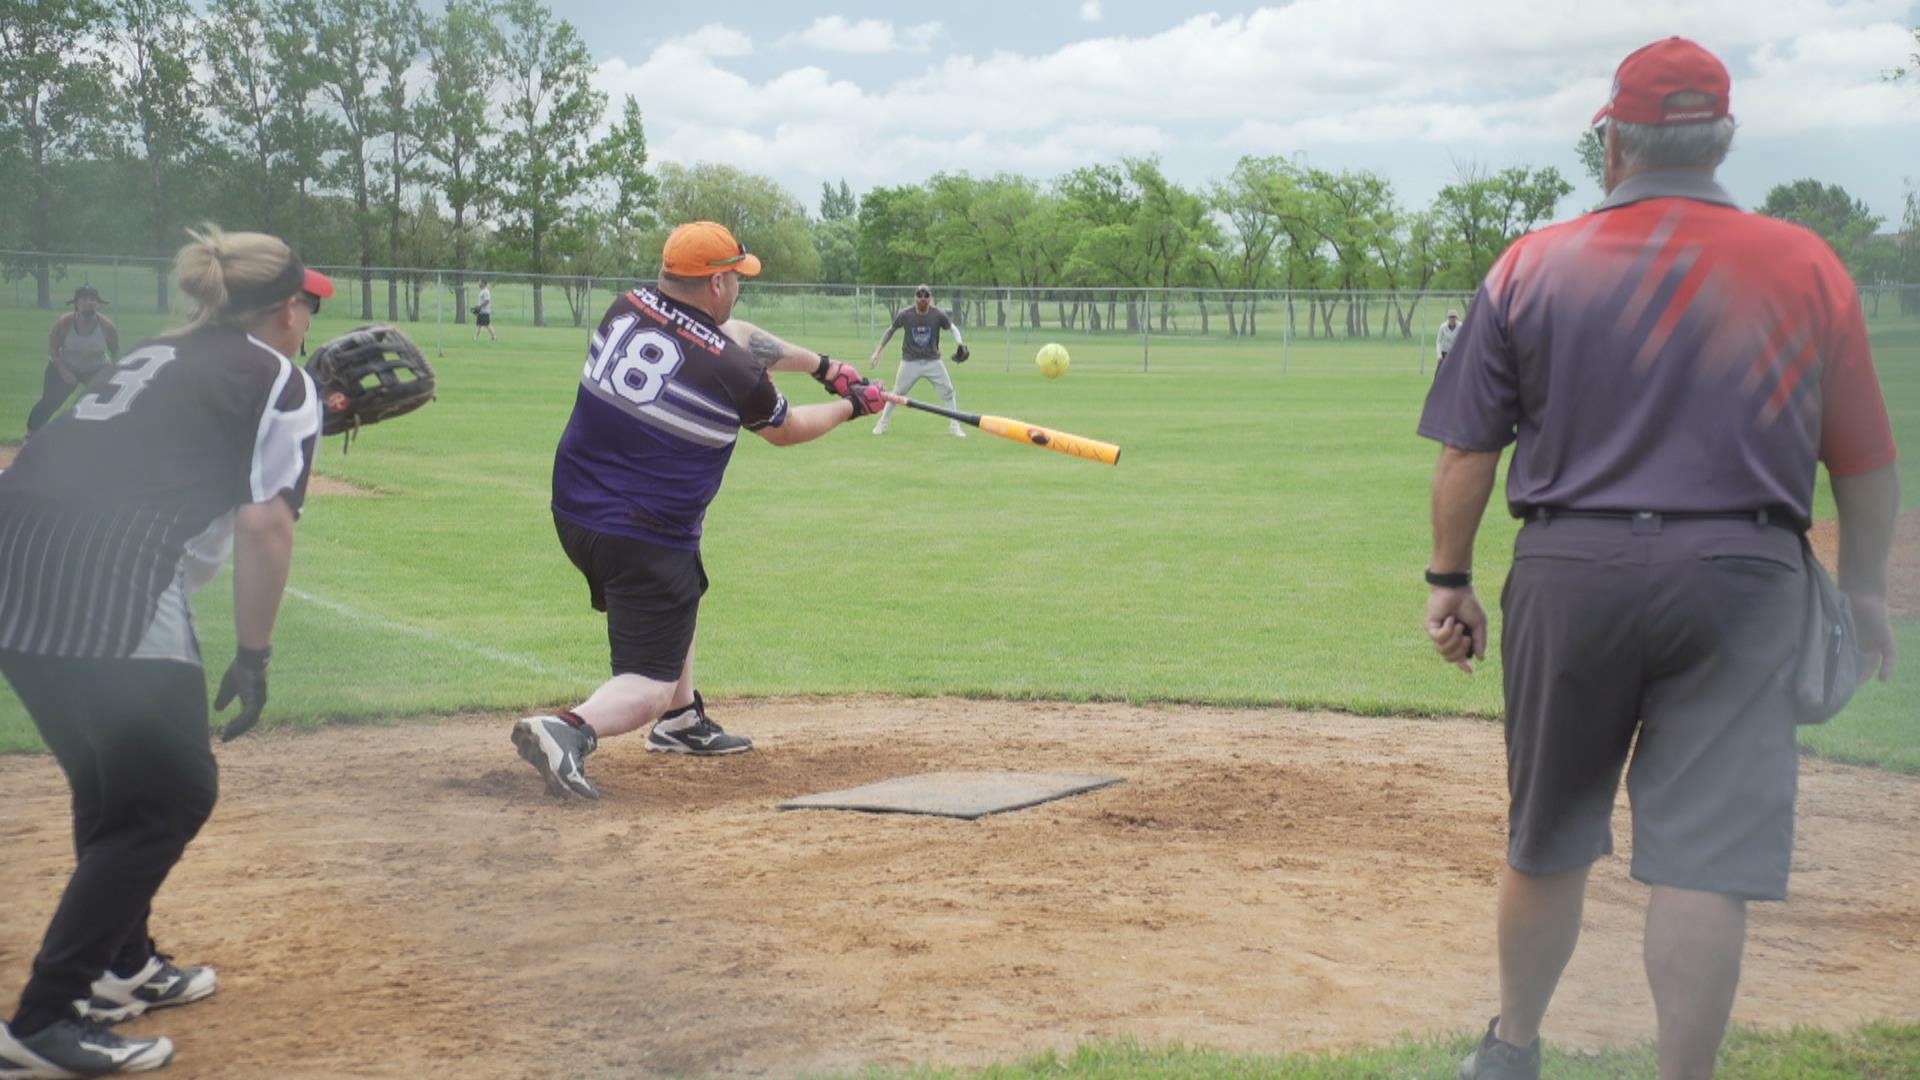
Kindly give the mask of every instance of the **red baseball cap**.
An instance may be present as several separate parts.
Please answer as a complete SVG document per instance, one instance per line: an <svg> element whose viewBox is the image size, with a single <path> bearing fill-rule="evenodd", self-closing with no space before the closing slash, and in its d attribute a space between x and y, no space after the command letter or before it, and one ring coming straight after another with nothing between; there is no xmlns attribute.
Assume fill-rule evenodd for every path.
<svg viewBox="0 0 1920 1080"><path fill-rule="evenodd" d="M1609 101L1594 114L1593 125L1610 119L1632 124L1671 125L1709 122L1729 116L1730 77L1722 61L1694 41L1675 36L1645 46L1628 55L1617 68Z"/></svg>
<svg viewBox="0 0 1920 1080"><path fill-rule="evenodd" d="M701 221L680 225L670 234L663 248L663 270L668 274L683 277L707 277L730 271L751 277L761 273L761 263L757 256L750 255L725 226L713 222Z"/></svg>
<svg viewBox="0 0 1920 1080"><path fill-rule="evenodd" d="M302 291L323 299L330 298L334 295L334 285L328 277L310 268L303 268Z"/></svg>

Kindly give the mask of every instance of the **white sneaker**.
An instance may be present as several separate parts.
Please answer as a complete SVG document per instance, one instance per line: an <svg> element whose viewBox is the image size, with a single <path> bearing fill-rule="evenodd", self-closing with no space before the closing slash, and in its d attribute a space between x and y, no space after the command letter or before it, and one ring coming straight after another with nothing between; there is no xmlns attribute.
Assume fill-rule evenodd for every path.
<svg viewBox="0 0 1920 1080"><path fill-rule="evenodd" d="M962 438L966 437L965 431L959 425L955 424L950 426L950 432L953 437Z"/></svg>
<svg viewBox="0 0 1920 1080"><path fill-rule="evenodd" d="M167 955L156 952L139 972L122 978L109 972L92 982L90 999L81 1004L80 1011L85 1018L106 1023L116 1023L139 1016L147 1010L188 1004L210 997L218 988L216 971L211 966L176 967Z"/></svg>
<svg viewBox="0 0 1920 1080"><path fill-rule="evenodd" d="M875 425L871 433L876 436L884 435L887 429L884 423Z"/></svg>

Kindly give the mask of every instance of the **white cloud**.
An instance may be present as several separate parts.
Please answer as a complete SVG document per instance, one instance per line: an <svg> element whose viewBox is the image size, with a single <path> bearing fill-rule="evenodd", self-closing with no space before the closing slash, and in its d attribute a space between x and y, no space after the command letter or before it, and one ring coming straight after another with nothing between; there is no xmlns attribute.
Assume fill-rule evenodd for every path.
<svg viewBox="0 0 1920 1080"><path fill-rule="evenodd" d="M1912 0L1699 0L1676 8L1666 0L1620 0L1541 13L1537 0L1489 0L1466 8L1405 0L1297 0L1289 6L1188 18L1153 34L1089 38L1044 51L955 52L938 22L903 29L883 20L827 16L779 42L807 63L755 72L728 59L752 52L747 36L717 24L659 46L643 60L602 63L596 82L616 100L630 92L646 107L651 146L659 160L722 161L778 178L809 203L821 180L846 178L857 187L918 181L935 171L1018 172L1046 179L1078 164L1159 152L1173 174L1196 181L1222 176L1239 155L1308 153L1308 160L1336 167L1365 167L1382 160L1441 162L1563 152L1570 167L1572 143L1606 95L1613 69L1632 48L1672 33L1691 35L1726 59L1734 74L1733 106L1746 139L1840 138L1862 128L1920 133L1912 91L1878 81L1911 48ZM929 50L938 37L941 58L890 83L871 81L857 56Z"/></svg>
<svg viewBox="0 0 1920 1080"><path fill-rule="evenodd" d="M1101 0L1083 0L1079 7L1079 15L1082 20L1088 22L1100 22L1103 18L1103 13Z"/></svg>
<svg viewBox="0 0 1920 1080"><path fill-rule="evenodd" d="M751 55L753 51L752 39L742 32L720 24L706 24L687 35L668 44L703 56L719 58L728 58Z"/></svg>
<svg viewBox="0 0 1920 1080"><path fill-rule="evenodd" d="M878 19L849 20L841 15L817 17L806 29L780 39L782 45L803 47L832 52L873 55L901 51L926 52L942 28L939 22L922 23L898 32L892 22Z"/></svg>

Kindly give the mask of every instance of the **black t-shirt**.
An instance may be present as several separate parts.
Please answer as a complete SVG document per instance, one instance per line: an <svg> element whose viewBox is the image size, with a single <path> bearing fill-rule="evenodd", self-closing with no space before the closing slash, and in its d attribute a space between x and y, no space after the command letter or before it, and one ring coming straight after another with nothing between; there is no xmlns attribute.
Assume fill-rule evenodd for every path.
<svg viewBox="0 0 1920 1080"><path fill-rule="evenodd" d="M71 408L35 434L0 478L0 649L35 655L82 657L133 656L154 617L161 594L175 587L188 593L217 571L230 546L233 509L281 496L298 515L303 503L321 418L310 377L273 348L236 328L207 326L178 337L149 340L109 366Z"/></svg>

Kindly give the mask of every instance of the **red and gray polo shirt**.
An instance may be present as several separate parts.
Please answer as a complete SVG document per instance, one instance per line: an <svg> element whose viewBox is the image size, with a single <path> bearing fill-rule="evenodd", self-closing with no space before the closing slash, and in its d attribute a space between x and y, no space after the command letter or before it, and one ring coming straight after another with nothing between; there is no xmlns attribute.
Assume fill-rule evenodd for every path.
<svg viewBox="0 0 1920 1080"><path fill-rule="evenodd" d="M1516 442L1506 497L1515 517L1534 507L1665 512L1741 512L1773 507L1810 521L1817 459L1839 476L1867 473L1895 462L1896 452L1854 282L1831 250L1815 233L1790 223L1742 211L1711 178L1688 172L1651 172L1626 180L1594 213L1521 237L1492 266L1460 328L1458 340L1431 388L1418 430L1421 435L1460 449L1491 452Z"/></svg>

